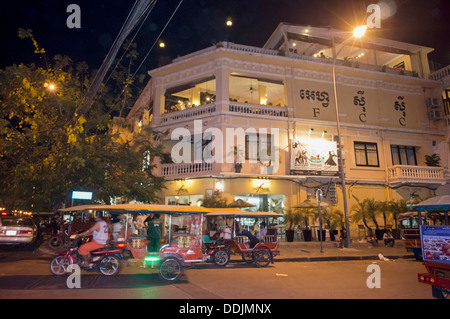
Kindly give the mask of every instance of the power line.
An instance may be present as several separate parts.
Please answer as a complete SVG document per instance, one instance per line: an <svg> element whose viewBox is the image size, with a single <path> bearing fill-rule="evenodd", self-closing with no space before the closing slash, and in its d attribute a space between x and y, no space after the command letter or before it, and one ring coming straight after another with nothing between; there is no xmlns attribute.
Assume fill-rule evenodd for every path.
<svg viewBox="0 0 450 319"><path fill-rule="evenodd" d="M88 90L86 99L85 99L80 112L75 116L75 120L87 112L93 101L104 78L120 48L123 42L139 22L146 13L150 7L156 0L136 0L127 18L109 51L106 57L97 73Z"/></svg>
<svg viewBox="0 0 450 319"><path fill-rule="evenodd" d="M142 61L133 74L130 79L131 80L135 77L137 73L142 66L149 55L165 30L172 19L181 5L183 1L184 0L180 0L179 4L177 6L169 19L158 36L149 50ZM125 87L119 95L115 100L113 103L113 105L117 103L118 101L122 96L125 91Z"/></svg>

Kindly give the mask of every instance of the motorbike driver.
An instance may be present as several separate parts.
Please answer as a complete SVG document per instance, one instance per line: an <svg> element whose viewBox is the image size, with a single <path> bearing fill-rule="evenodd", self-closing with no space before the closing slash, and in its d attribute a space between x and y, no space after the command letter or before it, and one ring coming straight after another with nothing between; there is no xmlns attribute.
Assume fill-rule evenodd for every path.
<svg viewBox="0 0 450 319"><path fill-rule="evenodd" d="M105 247L107 241L109 237L108 231L109 227L107 223L104 221L100 215L96 214L95 217L95 225L86 231L75 236L75 238L91 236L89 235L93 234L93 240L79 247L79 254L83 257L84 261L84 268L88 268L92 267L92 264L89 264L89 252Z"/></svg>

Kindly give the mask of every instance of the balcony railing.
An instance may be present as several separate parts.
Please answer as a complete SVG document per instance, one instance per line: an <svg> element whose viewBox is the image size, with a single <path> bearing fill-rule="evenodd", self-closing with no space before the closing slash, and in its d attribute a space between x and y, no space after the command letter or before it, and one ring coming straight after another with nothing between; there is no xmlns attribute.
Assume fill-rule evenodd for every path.
<svg viewBox="0 0 450 319"><path fill-rule="evenodd" d="M425 183L436 183L440 184L445 183L444 173L444 169L441 167L417 166L400 165L396 165L388 168L389 172L389 179L390 183L404 183L408 182Z"/></svg>
<svg viewBox="0 0 450 319"><path fill-rule="evenodd" d="M270 106L254 104L240 103L234 102L230 102L229 109L230 112L237 113L255 115L259 115L275 117L288 117L288 111L286 107L276 106Z"/></svg>
<svg viewBox="0 0 450 319"><path fill-rule="evenodd" d="M165 123L175 121L197 118L209 115L216 112L216 108L215 104L207 104L201 106L189 108L184 110L168 113L161 115L161 123Z"/></svg>
<svg viewBox="0 0 450 319"><path fill-rule="evenodd" d="M189 175L199 173L213 171L212 163L201 162L203 163L186 163L164 164L161 165L161 176L183 176L189 174Z"/></svg>
<svg viewBox="0 0 450 319"><path fill-rule="evenodd" d="M450 65L447 66L436 71L430 74L430 79L435 80L441 80L446 77L450 77Z"/></svg>

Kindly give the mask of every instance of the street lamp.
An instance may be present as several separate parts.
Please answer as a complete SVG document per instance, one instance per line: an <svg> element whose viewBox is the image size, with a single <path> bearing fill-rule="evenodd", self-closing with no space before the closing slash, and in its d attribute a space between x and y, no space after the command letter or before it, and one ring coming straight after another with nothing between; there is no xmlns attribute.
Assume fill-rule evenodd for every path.
<svg viewBox="0 0 450 319"><path fill-rule="evenodd" d="M356 27L353 31L353 36L356 38L361 38L365 33L367 29L367 26L363 25L361 26Z"/></svg>
<svg viewBox="0 0 450 319"><path fill-rule="evenodd" d="M345 182L345 171L342 153L342 140L340 130L340 126L339 111L337 91L336 78L336 71L335 73L337 57L343 48L343 46L337 54L335 51L334 35L332 35L331 39L332 43L333 59L332 76L333 74L333 85L335 101L335 108L337 127L337 134L339 143L338 154L340 170L341 179L342 191L344 206L344 210L346 233L346 237L347 241L345 246L348 248L350 247L350 232L348 210L346 189ZM367 28L366 26L357 26L353 31L353 37L360 38L364 35Z"/></svg>

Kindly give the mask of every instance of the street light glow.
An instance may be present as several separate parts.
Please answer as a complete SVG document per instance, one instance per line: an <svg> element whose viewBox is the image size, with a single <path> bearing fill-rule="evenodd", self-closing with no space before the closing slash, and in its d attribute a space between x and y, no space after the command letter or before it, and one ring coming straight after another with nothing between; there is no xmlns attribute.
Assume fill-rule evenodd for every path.
<svg viewBox="0 0 450 319"><path fill-rule="evenodd" d="M353 34L355 38L361 38L365 33L367 29L367 26L364 25L356 27L353 31Z"/></svg>
<svg viewBox="0 0 450 319"><path fill-rule="evenodd" d="M55 85L53 84L49 84L48 88L51 90L54 90L55 89Z"/></svg>
<svg viewBox="0 0 450 319"><path fill-rule="evenodd" d="M231 18L228 18L226 22L226 24L228 27L232 26L233 23L232 22Z"/></svg>

